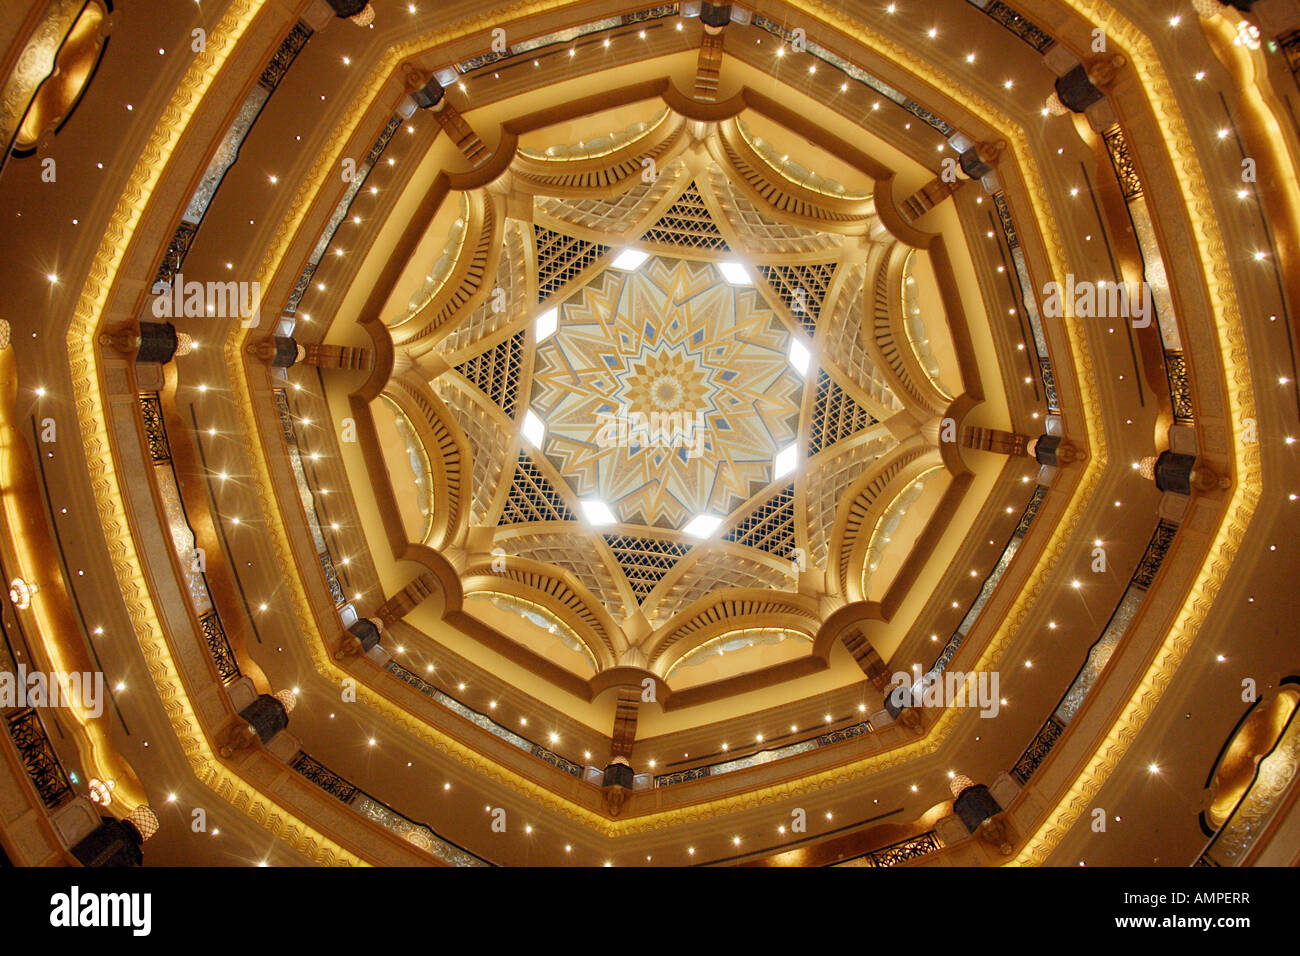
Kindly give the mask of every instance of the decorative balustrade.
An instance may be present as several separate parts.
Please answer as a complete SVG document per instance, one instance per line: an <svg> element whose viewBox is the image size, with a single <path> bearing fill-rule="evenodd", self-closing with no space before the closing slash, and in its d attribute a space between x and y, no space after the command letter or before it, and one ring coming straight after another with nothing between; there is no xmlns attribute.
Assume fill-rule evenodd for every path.
<svg viewBox="0 0 1300 956"><path fill-rule="evenodd" d="M351 807L363 816L396 834L409 843L448 865L470 867L491 866L488 862L440 836L429 826L411 820L373 797L332 771L303 751L299 751L289 766L323 791Z"/></svg>
<svg viewBox="0 0 1300 956"><path fill-rule="evenodd" d="M202 617L199 622L202 635L224 686L228 685L239 677L241 673L230 644L219 617L214 610Z"/></svg>
<svg viewBox="0 0 1300 956"><path fill-rule="evenodd" d="M9 733L20 755L25 769L45 807L52 810L73 798L74 793L70 780L62 767L45 731L39 715L34 708L27 707L10 714L5 718Z"/></svg>
<svg viewBox="0 0 1300 956"><path fill-rule="evenodd" d="M1065 729L1097 682L1124 635L1130 627L1176 536L1178 528L1176 523L1163 519L1157 524L1147 547L1132 576L1129 584L1099 637L1090 648L1084 663L1054 711L1015 764L1011 772L1021 785L1025 785L1063 734Z"/></svg>
<svg viewBox="0 0 1300 956"><path fill-rule="evenodd" d="M929 831L837 864L842 866L887 867L902 865L942 849L943 844L934 831Z"/></svg>

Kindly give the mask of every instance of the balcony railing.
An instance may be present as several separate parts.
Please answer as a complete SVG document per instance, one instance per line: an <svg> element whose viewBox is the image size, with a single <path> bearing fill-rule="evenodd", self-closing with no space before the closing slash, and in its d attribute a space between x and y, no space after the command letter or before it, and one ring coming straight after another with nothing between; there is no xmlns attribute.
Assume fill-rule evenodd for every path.
<svg viewBox="0 0 1300 956"><path fill-rule="evenodd" d="M6 724L10 735L21 757L25 769L45 807L52 810L73 798L74 792L70 781L50 743L39 715L34 708L28 707L9 714L6 718Z"/></svg>
<svg viewBox="0 0 1300 956"><path fill-rule="evenodd" d="M452 866L469 867L491 866L491 864L456 844L441 837L427 825L413 821L373 797L332 771L303 751L299 751L291 763L291 768L325 792L351 807L367 818L398 835L411 844L429 853L437 859Z"/></svg>

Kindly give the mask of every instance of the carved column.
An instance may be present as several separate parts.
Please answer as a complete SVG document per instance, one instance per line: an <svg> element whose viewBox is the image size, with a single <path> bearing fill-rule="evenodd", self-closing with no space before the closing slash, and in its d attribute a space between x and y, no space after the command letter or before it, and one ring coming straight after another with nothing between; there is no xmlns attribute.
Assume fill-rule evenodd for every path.
<svg viewBox="0 0 1300 956"><path fill-rule="evenodd" d="M704 3L701 8L700 17L704 32L697 62L697 71L694 95L698 99L710 102L715 102L720 81L720 72L723 53L723 30L730 21L731 5L719 5Z"/></svg>
<svg viewBox="0 0 1300 956"><path fill-rule="evenodd" d="M920 218L944 200L953 195L967 183L970 179L958 179L946 180L941 177L936 177L904 200L899 206L902 216L910 223Z"/></svg>
<svg viewBox="0 0 1300 956"><path fill-rule="evenodd" d="M854 630L844 635L843 642L854 658L872 686L879 690L883 691L890 681L890 675L886 664L861 630Z"/></svg>
<svg viewBox="0 0 1300 956"><path fill-rule="evenodd" d="M954 797L954 812L970 834L976 835L1004 855L1009 854L1012 848L1005 821L1005 814L987 786L975 783L963 774L956 774L950 781L950 789Z"/></svg>
<svg viewBox="0 0 1300 956"><path fill-rule="evenodd" d="M360 618L347 628L335 653L336 660L361 655L380 643L383 633L393 624L404 617L437 589L436 580L431 573L425 571L380 605L370 617Z"/></svg>
<svg viewBox="0 0 1300 956"><path fill-rule="evenodd" d="M611 814L617 815L632 789L635 775L630 759L635 740L640 700L640 689L634 686L620 687L612 734L611 755L605 768L602 782L603 798Z"/></svg>
<svg viewBox="0 0 1300 956"><path fill-rule="evenodd" d="M962 447L1010 456L1027 456L1028 437L1012 432L975 426L968 426L963 430L960 443Z"/></svg>
<svg viewBox="0 0 1300 956"><path fill-rule="evenodd" d="M369 369L371 364L371 352L370 348L317 344L301 344L291 337L274 336L265 338L252 347L253 353L276 368L290 368L298 364L320 367L363 371Z"/></svg>

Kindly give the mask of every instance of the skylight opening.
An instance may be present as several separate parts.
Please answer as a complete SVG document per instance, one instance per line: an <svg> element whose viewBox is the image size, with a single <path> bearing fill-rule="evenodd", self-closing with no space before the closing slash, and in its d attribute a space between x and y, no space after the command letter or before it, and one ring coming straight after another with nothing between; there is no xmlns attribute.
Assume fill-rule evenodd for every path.
<svg viewBox="0 0 1300 956"><path fill-rule="evenodd" d="M727 261L717 264L724 278L729 283L735 285L752 285L752 280L748 272L742 264L734 261Z"/></svg>
<svg viewBox="0 0 1300 956"><path fill-rule="evenodd" d="M811 363L811 354L808 348L797 338L792 336L788 351L788 359L791 365L798 371L800 375L806 377Z"/></svg>
<svg viewBox="0 0 1300 956"><path fill-rule="evenodd" d="M558 328L558 309L552 308L540 314L536 320L536 339L539 343L555 333Z"/></svg>
<svg viewBox="0 0 1300 956"><path fill-rule="evenodd" d="M683 533L696 538L705 538L714 532L722 522L722 517L706 514L698 514L683 528Z"/></svg>
<svg viewBox="0 0 1300 956"><path fill-rule="evenodd" d="M774 459L774 478L780 478L795 471L798 460L798 444L792 444L778 452Z"/></svg>
<svg viewBox="0 0 1300 956"><path fill-rule="evenodd" d="M522 432L525 440L535 448L541 448L546 428L544 421L529 408L525 413L522 425Z"/></svg>
<svg viewBox="0 0 1300 956"><path fill-rule="evenodd" d="M607 504L600 500L591 499L579 501L585 516L592 525L607 525L615 523L617 519Z"/></svg>
<svg viewBox="0 0 1300 956"><path fill-rule="evenodd" d="M635 249L624 249L612 262L613 268L628 271L636 270L649 258L649 254Z"/></svg>

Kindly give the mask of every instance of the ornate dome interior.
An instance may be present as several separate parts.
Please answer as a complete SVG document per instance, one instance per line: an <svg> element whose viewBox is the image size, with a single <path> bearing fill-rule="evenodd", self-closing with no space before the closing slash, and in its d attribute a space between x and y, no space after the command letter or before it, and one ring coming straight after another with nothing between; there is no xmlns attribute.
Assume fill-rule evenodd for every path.
<svg viewBox="0 0 1300 956"><path fill-rule="evenodd" d="M638 5L548 0L500 6L353 0L201 0L179 12L155 0L37 0L0 13L3 245L0 568L10 587L0 651L5 858L14 864L659 866L1294 865L1298 857L1295 601L1299 163L1300 4L1073 0ZM2 694L18 667L49 674L68 700ZM1089 826L1098 805L1123 836Z"/></svg>

